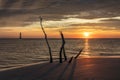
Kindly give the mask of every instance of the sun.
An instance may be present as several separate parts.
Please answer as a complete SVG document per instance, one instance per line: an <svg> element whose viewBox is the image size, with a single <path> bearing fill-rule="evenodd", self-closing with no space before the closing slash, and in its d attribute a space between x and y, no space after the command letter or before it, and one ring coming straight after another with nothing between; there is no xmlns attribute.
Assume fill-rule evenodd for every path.
<svg viewBox="0 0 120 80"><path fill-rule="evenodd" d="M90 36L90 32L84 32L83 34L85 38L88 38Z"/></svg>

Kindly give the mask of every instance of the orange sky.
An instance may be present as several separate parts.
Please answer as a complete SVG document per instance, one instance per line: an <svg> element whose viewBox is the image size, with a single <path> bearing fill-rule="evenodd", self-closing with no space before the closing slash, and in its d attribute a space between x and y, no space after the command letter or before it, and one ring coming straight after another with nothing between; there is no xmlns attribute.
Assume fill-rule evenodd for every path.
<svg viewBox="0 0 120 80"><path fill-rule="evenodd" d="M106 30L98 30L100 29L96 30L98 29L94 30L88 30L90 29L86 30L88 29L84 30L81 29L79 30L74 29L76 30L73 29L72 31L68 30L70 31L66 30L63 30L63 31L65 38L86 38L86 36L85 37L84 32L88 32L89 34L89 36L87 38L120 38L120 32L118 29L117 31L115 30L113 31L111 30L107 31L109 30L104 31ZM21 28L23 29L19 28L21 29L16 28L18 29L12 29L12 33L11 31L5 32L0 32L0 38L18 38L19 36L19 32L22 32L22 37L25 38L43 38L44 36L42 31L40 27L38 28L40 29L33 29L35 28L31 29L27 29ZM58 30L56 29L51 29L53 28L48 29L44 28L45 29L47 34L49 38L60 38L59 29Z"/></svg>
<svg viewBox="0 0 120 80"><path fill-rule="evenodd" d="M59 31L63 31L65 38L86 38L84 34L84 32L88 32L89 34L88 38L120 38L120 30L113 26L113 27L108 28L109 26L102 25L98 26L100 25L90 25L87 23L93 23L91 24L96 23L96 24L98 23L100 24L100 20L101 20L100 18L96 19L90 19L92 20L87 19L83 19L82 21L82 19L74 18L69 18L71 19L67 19L59 21L44 21L43 24L45 30L49 38L60 38L60 36ZM38 22L35 22L30 25L28 25L24 27L4 27L0 28L0 38L18 38L19 36L19 32L22 32L22 37L25 38L42 38L44 37L43 33L39 24L39 20ZM73 23L78 25L71 25L74 24ZM83 25L80 24L85 24Z"/></svg>

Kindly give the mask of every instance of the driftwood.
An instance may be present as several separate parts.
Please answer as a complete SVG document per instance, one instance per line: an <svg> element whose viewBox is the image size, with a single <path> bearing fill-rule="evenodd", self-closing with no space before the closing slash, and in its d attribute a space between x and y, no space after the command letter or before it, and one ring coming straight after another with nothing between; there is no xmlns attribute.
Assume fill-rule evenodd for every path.
<svg viewBox="0 0 120 80"><path fill-rule="evenodd" d="M79 52L75 57L72 56L68 62L69 63L71 63L74 57L75 60L76 59L77 59L79 55L80 55L83 50L83 47L82 50L81 48Z"/></svg>
<svg viewBox="0 0 120 80"><path fill-rule="evenodd" d="M44 34L45 38L49 51L50 59L50 63L54 62L53 61L52 57L51 48L48 41L47 35L43 27L42 22L42 17L38 17L40 18L40 22L41 28Z"/></svg>
<svg viewBox="0 0 120 80"><path fill-rule="evenodd" d="M80 49L79 53L75 56L75 59L77 59L79 55L80 55L83 50L83 49L84 48Z"/></svg>
<svg viewBox="0 0 120 80"><path fill-rule="evenodd" d="M62 63L62 53L63 51L65 62L67 59L64 46L65 44L64 36L63 35L62 31L60 31L61 36L62 40L62 45L60 49L59 58L59 62Z"/></svg>
<svg viewBox="0 0 120 80"><path fill-rule="evenodd" d="M71 63L74 57L72 56L68 62L69 63Z"/></svg>

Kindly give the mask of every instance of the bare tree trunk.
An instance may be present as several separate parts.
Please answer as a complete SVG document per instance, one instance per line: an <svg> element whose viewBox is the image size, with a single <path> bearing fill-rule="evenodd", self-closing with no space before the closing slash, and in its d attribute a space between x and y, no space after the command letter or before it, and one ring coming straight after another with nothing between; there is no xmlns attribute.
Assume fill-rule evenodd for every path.
<svg viewBox="0 0 120 80"><path fill-rule="evenodd" d="M65 48L63 46L63 51L65 62L67 59L67 57L65 52Z"/></svg>
<svg viewBox="0 0 120 80"><path fill-rule="evenodd" d="M50 59L50 63L54 62L53 61L51 52L51 48L48 41L47 36L47 34L46 34L42 24L42 17L38 17L40 18L40 24L45 37L46 42L49 50Z"/></svg>
<svg viewBox="0 0 120 80"><path fill-rule="evenodd" d="M62 45L60 49L59 58L59 62L62 63L62 50L63 52L65 61L66 59L67 61L67 59L64 46L65 44L65 42L64 37L62 32L60 31L61 36L62 40Z"/></svg>

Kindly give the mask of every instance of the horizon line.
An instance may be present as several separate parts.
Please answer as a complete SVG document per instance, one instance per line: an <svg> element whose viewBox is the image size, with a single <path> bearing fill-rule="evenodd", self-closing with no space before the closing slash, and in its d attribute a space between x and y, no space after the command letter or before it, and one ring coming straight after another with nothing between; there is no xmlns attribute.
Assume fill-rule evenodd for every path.
<svg viewBox="0 0 120 80"><path fill-rule="evenodd" d="M67 39L120 39L120 38L64 38ZM45 39L43 38L21 38L24 39ZM0 38L1 39L20 39L18 38ZM53 38L47 38L50 39L60 39L62 38L57 38L51 37Z"/></svg>

